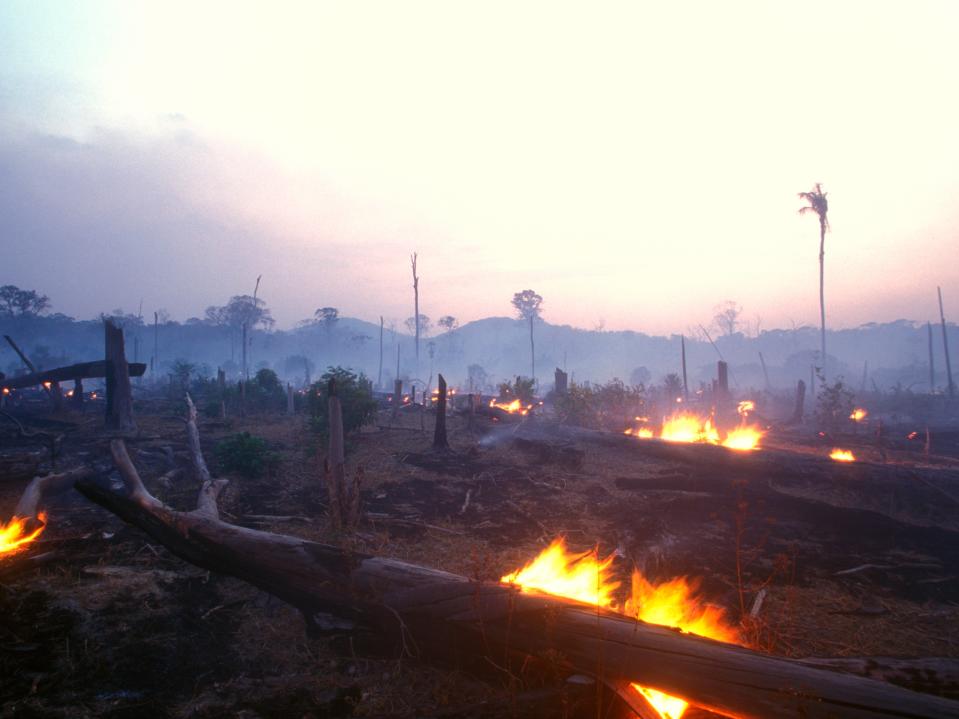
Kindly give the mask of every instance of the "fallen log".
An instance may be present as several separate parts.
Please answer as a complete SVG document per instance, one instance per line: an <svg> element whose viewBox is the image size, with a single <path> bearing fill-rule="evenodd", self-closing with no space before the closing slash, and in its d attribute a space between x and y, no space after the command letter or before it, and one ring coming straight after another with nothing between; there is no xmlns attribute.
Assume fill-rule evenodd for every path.
<svg viewBox="0 0 959 719"><path fill-rule="evenodd" d="M959 703L910 691L883 682L825 670L657 626L566 599L530 593L499 583L471 581L461 576L395 560L354 553L298 538L240 527L218 520L210 485L204 484L196 511L175 512L148 493L119 439L110 446L130 495L122 496L87 478L75 485L85 496L140 528L181 558L203 568L240 578L300 609L308 619L315 613L331 613L363 623L397 638L409 653L454 652L480 654L500 663L514 654L560 657L572 673L588 674L612 687L628 704L641 708L628 683L636 681L683 698L710 711L746 719L775 717L932 718L959 717Z"/></svg>
<svg viewBox="0 0 959 719"><path fill-rule="evenodd" d="M0 382L3 388L14 389L36 386L48 382L61 382L79 379L102 378L107 377L107 362L103 360L96 360L27 374L15 377L5 377ZM146 365L142 363L129 363L129 376L134 377L142 376L146 370Z"/></svg>

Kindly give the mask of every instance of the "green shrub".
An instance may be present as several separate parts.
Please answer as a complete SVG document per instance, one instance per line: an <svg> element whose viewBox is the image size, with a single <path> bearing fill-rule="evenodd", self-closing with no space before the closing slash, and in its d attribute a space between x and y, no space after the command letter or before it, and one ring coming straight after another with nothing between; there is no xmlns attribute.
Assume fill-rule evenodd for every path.
<svg viewBox="0 0 959 719"><path fill-rule="evenodd" d="M341 401L343 417L344 434L348 434L373 421L377 406L372 394L372 383L362 373L358 374L339 366L328 368L319 381L311 386L308 396L308 405L312 429L323 437L328 437L329 419L328 405L330 380L334 381L337 395Z"/></svg>
<svg viewBox="0 0 959 719"><path fill-rule="evenodd" d="M248 478L253 478L261 475L264 471L272 472L278 463L279 459L278 455L270 450L267 441L246 432L232 435L218 442L213 451L221 471L228 472L234 472Z"/></svg>

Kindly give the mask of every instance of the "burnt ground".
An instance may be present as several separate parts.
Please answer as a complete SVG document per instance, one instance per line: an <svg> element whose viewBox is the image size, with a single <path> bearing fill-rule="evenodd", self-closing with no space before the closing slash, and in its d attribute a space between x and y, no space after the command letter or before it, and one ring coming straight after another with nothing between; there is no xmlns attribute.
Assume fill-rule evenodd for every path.
<svg viewBox="0 0 959 719"><path fill-rule="evenodd" d="M616 567L626 581L633 563L656 581L683 574L698 579L702 595L737 623L764 591L758 614L745 622L747 640L757 648L787 656L959 656L959 534L941 517L959 512L959 483L937 479L933 490L921 479L886 496L868 487L721 472L707 462L672 461L649 456L638 442L615 445L559 438L543 420L493 424L484 418L471 433L461 418L450 418L451 455L433 453L417 416L406 414L399 429L368 429L350 439L348 464L364 470L364 507L369 516L356 536L333 536L325 521L326 499L312 438L302 417L258 416L200 423L202 440L214 474L218 473L212 449L218 439L245 430L266 439L281 461L259 479L233 478L220 503L225 521L332 543L347 541L359 551L399 558L481 579L495 579L530 560L553 538L563 534L572 548L618 554ZM140 532L71 491L49 500L49 528L26 550L0 561L0 715L15 717L287 717L523 715L523 687L503 673L434 666L342 635L308 639L299 613L249 585L187 565ZM163 484L156 480L175 467L188 467L183 426L172 406L153 405L140 411L141 437L127 445L151 492L176 508L192 508L198 488L189 471ZM46 430L64 433L59 468L91 461L112 472L98 416L66 416ZM2 449L8 453L36 449L42 469L50 468L42 442L4 429ZM8 518L28 479L0 477L0 518ZM893 462L920 463L922 454L896 451ZM959 462L939 457L936 467L959 466ZM791 438L776 437L777 445L789 447Z"/></svg>

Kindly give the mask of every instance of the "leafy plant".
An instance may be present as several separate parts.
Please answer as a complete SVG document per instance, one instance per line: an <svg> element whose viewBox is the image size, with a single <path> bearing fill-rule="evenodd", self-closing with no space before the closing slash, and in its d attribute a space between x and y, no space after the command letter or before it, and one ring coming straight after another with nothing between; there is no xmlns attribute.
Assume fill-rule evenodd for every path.
<svg viewBox="0 0 959 719"><path fill-rule="evenodd" d="M371 422L375 415L377 404L372 395L372 382L362 373L357 374L341 366L331 367L322 376L320 380L311 386L308 396L308 405L311 428L323 437L327 437L329 430L329 414L328 405L330 380L334 382L336 394L340 399L342 406L344 433L348 434Z"/></svg>
<svg viewBox="0 0 959 719"><path fill-rule="evenodd" d="M534 397L534 379L517 376L514 381L509 381L501 383L498 388L500 399L507 400L519 399L524 403L529 403L533 401Z"/></svg>
<svg viewBox="0 0 959 719"><path fill-rule="evenodd" d="M272 472L276 467L279 461L278 455L269 449L267 441L262 438L254 436L247 432L229 436L218 442L214 449L214 455L221 470L225 472L233 472L248 478L258 477L265 472Z"/></svg>
<svg viewBox="0 0 959 719"><path fill-rule="evenodd" d="M853 392L845 388L843 377L838 377L832 385L825 383L823 376L819 371L819 377L821 384L821 388L817 398L816 420L821 428L834 432L840 430L843 426L848 424L850 415L853 409Z"/></svg>

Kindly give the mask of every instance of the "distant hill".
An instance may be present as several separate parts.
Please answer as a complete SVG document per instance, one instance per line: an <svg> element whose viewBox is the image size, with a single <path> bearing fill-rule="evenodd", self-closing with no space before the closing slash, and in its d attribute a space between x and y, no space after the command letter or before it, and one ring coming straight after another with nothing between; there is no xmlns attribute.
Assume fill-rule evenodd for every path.
<svg viewBox="0 0 959 719"><path fill-rule="evenodd" d="M592 331L538 321L535 326L536 367L541 385L550 385L554 367L566 368L576 381L604 382L616 376L627 382L660 382L667 373L681 373L681 336L653 336L631 331ZM469 364L481 365L491 383L530 372L529 324L505 317L492 317L468 323L452 332L422 338L417 373L413 338L405 332L385 330L382 375L384 386L394 378L399 353L400 374L406 377L417 376L425 382L439 370L453 383L464 384ZM308 373L303 357L310 363L309 379L314 379L329 365L349 366L376 380L379 375L379 325L353 318L341 318L329 331L320 323L283 331L251 333L250 369L268 366L290 382L303 383ZM742 388L766 386L760 352L772 387L784 388L809 377L811 366L817 363L818 328L803 327L792 330L768 330L753 338L738 334L715 338L715 347L702 338L686 338L687 367L692 386L715 377L715 363L720 354L730 363L732 383ZM928 338L926 325L901 320L827 332L830 376L841 374L856 389L864 380L885 390L898 385L928 391ZM99 320L77 321L62 316L0 317L0 332L12 335L39 366L48 367L102 357L102 328ZM156 335L160 374L165 375L177 358L195 363L201 373L213 374L218 366L239 377L241 357L239 332L192 318L185 323L169 322L159 326ZM128 358L150 363L154 345L154 328L125 317ZM937 387L946 386L941 329L933 327L933 347ZM0 372L19 372L21 362L4 342L0 348ZM949 324L951 356L959 363L959 329Z"/></svg>

